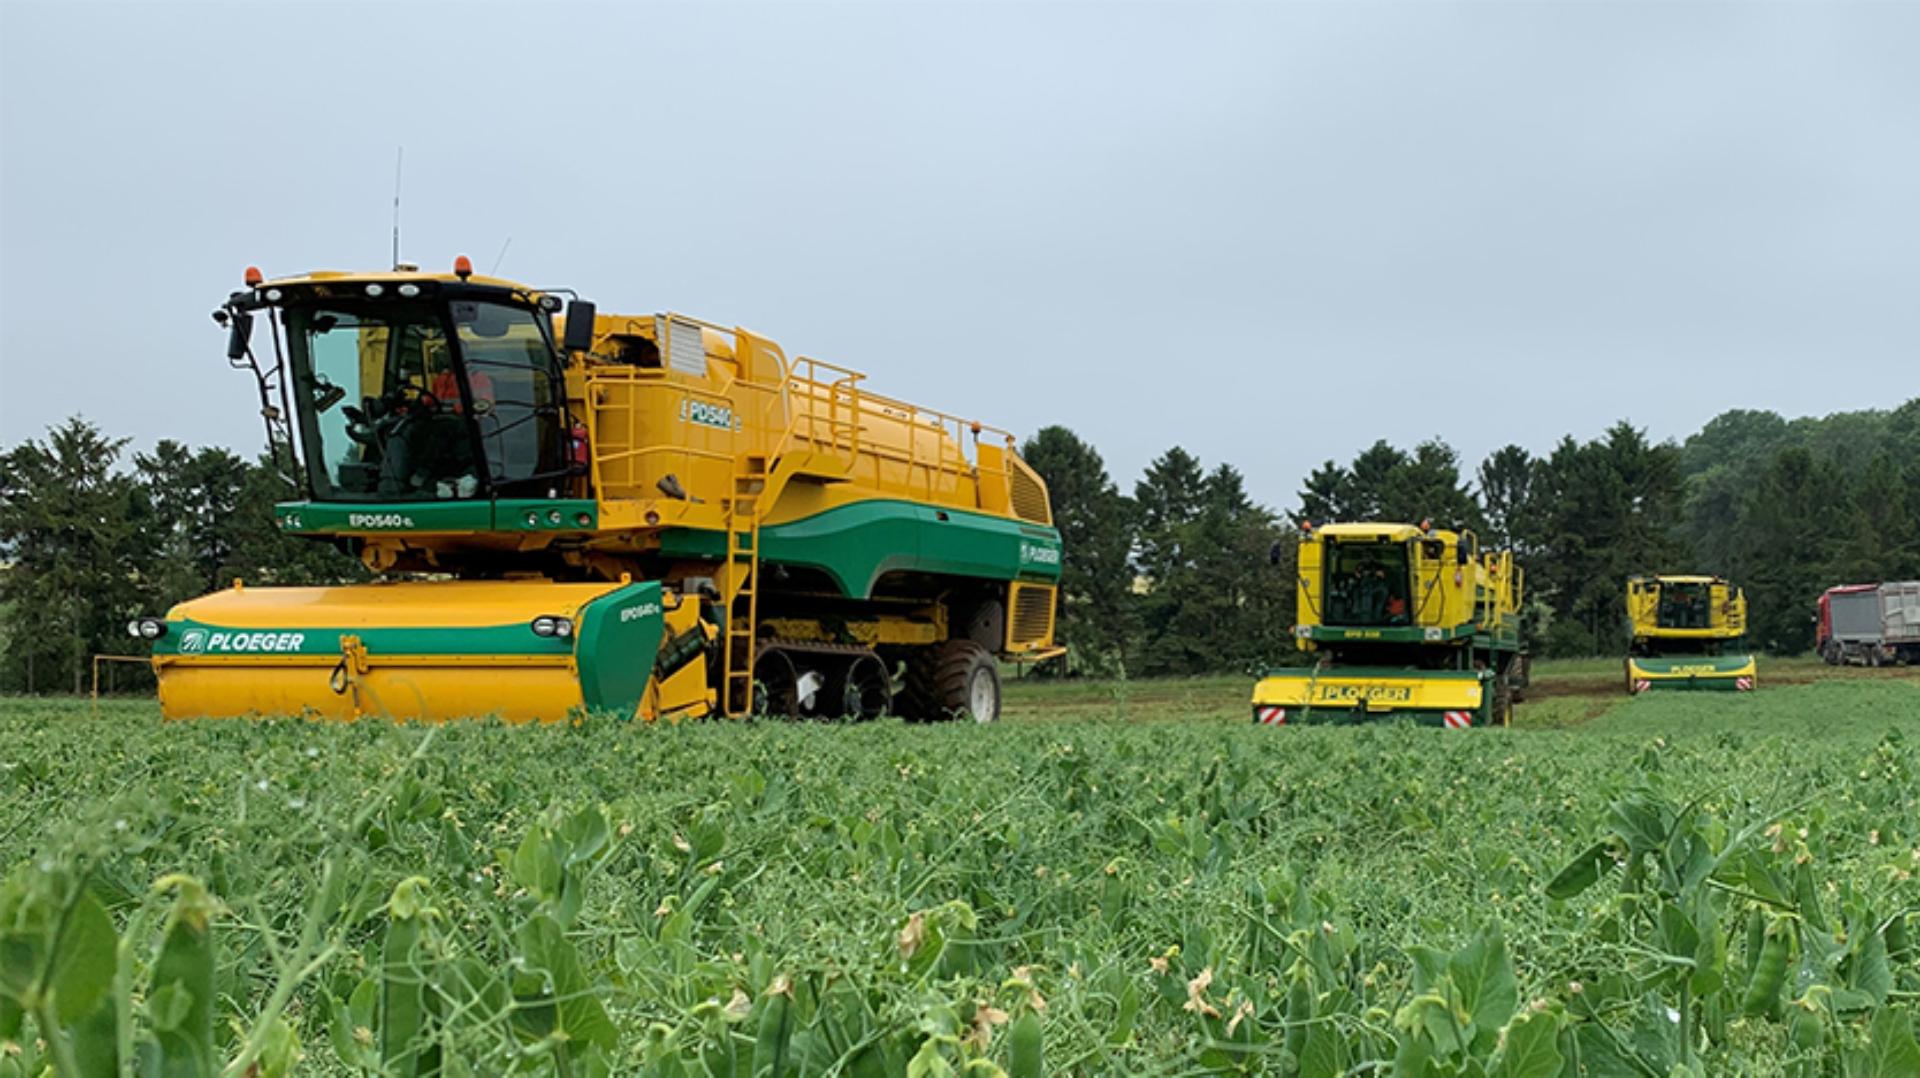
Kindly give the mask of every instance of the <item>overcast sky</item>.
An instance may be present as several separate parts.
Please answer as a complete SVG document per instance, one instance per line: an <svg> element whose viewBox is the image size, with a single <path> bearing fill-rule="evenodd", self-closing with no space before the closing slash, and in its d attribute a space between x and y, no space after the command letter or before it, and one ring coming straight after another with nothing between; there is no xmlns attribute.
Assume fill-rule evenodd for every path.
<svg viewBox="0 0 1920 1078"><path fill-rule="evenodd" d="M1494 3L623 6L0 3L0 443L14 444L77 411L144 447L161 436L256 451L263 440L249 377L228 370L210 312L253 263L272 273L387 266L395 147L405 145L403 257L437 268L462 252L512 278L577 289L609 311L677 310L763 332L788 348L869 371L874 389L1026 432L1060 422L1095 443L1124 489L1170 444L1242 468L1256 497L1288 509L1306 471L1372 443L1444 436L1472 464L1507 441L1539 451L1624 418L1676 439L1730 406L1812 414L1897 404L1920 388L1920 4Z"/></svg>

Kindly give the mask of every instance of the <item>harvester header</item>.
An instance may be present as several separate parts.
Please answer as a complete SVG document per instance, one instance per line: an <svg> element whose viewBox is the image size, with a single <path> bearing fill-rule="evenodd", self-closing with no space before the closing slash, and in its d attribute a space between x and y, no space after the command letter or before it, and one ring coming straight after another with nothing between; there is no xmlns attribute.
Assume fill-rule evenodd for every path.
<svg viewBox="0 0 1920 1078"><path fill-rule="evenodd" d="M447 718L471 713L557 720L573 709L602 707L647 717L759 713L869 716L889 708L920 718L998 715L997 660L1030 661L1052 655L1055 595L1062 555L1043 480L1015 453L1011 433L869 392L862 373L799 356L752 332L675 314L608 315L568 293L475 274L463 257L450 274L318 272L272 280L253 269L214 317L229 329L228 360L255 375L272 447L308 494L275 510L284 532L340 545L386 581L349 587L244 589L183 604L138 630L153 641L164 709L170 717L308 710L330 715ZM256 345L255 321L266 321L272 358Z"/></svg>

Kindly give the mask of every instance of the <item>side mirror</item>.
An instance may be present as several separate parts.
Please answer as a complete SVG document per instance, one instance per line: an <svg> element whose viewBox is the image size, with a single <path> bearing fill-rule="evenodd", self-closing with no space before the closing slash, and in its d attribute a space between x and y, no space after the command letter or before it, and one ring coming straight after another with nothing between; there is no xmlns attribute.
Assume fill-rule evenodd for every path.
<svg viewBox="0 0 1920 1078"><path fill-rule="evenodd" d="M1456 547L1456 560L1458 565L1463 566L1467 565L1471 560L1471 554L1469 549L1465 542L1460 542Z"/></svg>
<svg viewBox="0 0 1920 1078"><path fill-rule="evenodd" d="M246 357L250 340L252 324L252 316L250 312L236 309L232 312L228 321L229 331L228 356L230 360L240 360Z"/></svg>
<svg viewBox="0 0 1920 1078"><path fill-rule="evenodd" d="M593 302L575 299L568 304L562 346L568 354L589 351L593 338L596 310Z"/></svg>
<svg viewBox="0 0 1920 1078"><path fill-rule="evenodd" d="M1270 565L1276 567L1280 565L1284 556L1283 544L1278 540L1271 544L1268 554Z"/></svg>

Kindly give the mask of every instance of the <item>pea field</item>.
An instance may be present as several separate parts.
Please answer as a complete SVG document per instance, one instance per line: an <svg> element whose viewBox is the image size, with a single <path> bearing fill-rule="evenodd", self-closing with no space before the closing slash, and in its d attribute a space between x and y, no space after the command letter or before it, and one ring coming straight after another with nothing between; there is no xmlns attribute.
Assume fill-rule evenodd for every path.
<svg viewBox="0 0 1920 1078"><path fill-rule="evenodd" d="M151 701L0 703L0 1075L554 1074L559 1075L1344 1074L1552 1076L1714 1074L1908 1076L1920 1074L1920 679L1907 671L1837 671L1787 664L1755 694L1624 697L1613 664L1548 669L1511 730L1250 726L1244 680L1013 684L999 725L629 724L596 717L557 727L215 722L161 725Z"/></svg>

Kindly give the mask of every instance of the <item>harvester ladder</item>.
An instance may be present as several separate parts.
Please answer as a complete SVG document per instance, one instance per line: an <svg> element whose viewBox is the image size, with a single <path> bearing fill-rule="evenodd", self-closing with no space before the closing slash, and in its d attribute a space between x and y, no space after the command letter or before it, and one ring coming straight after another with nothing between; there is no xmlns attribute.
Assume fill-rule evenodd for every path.
<svg viewBox="0 0 1920 1078"><path fill-rule="evenodd" d="M727 615L723 651L722 713L734 718L752 711L755 636L758 623L757 592L760 555L760 501L768 492L769 473L766 456L750 454L735 458L729 502L726 541L725 606Z"/></svg>

